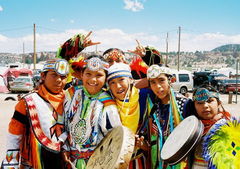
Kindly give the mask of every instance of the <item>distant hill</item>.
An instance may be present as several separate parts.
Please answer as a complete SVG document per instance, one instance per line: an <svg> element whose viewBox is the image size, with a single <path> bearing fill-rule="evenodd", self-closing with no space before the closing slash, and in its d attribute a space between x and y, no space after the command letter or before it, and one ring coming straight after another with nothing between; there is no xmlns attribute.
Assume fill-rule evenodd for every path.
<svg viewBox="0 0 240 169"><path fill-rule="evenodd" d="M226 44L228 45L223 45L212 50L212 51L225 52L240 52L240 44Z"/></svg>

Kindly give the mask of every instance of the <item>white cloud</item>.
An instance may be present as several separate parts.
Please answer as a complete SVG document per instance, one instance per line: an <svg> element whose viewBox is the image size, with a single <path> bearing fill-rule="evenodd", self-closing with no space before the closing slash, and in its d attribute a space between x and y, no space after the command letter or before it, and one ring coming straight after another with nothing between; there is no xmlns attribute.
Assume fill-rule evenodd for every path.
<svg viewBox="0 0 240 169"><path fill-rule="evenodd" d="M55 19L53 18L50 19L51 22L55 22Z"/></svg>
<svg viewBox="0 0 240 169"><path fill-rule="evenodd" d="M140 41L143 46L147 46L147 45L155 47L164 53L166 50L166 42L165 36L154 35L140 32L132 34L119 29L102 29L100 30L95 30L90 37L93 42L102 42L97 47L98 51L104 51L109 48L116 47L121 49L125 51L135 49L136 45L136 39ZM240 34L234 35L227 35L219 33L190 34L189 34L183 33L181 36L181 51L191 51L195 52L196 50L201 51L208 51L213 49L221 45L231 43L240 44ZM73 36L78 33L88 34L88 30L78 29L80 30L72 29L64 32L51 34L36 34L36 42L37 40L36 49L38 51L56 51L60 45ZM33 52L33 38L32 34L27 35L22 37L13 38L5 36L0 34L0 52L22 53L22 47L24 42L25 46L25 52ZM169 51L177 51L178 47L178 36L175 32L169 35ZM97 46L87 47L86 51L95 51Z"/></svg>
<svg viewBox="0 0 240 169"><path fill-rule="evenodd" d="M0 34L0 43L6 41L7 41L8 38L7 37Z"/></svg>
<svg viewBox="0 0 240 169"><path fill-rule="evenodd" d="M124 0L125 5L124 8L124 9L134 11L132 12L136 12L144 9L144 7L142 3L140 2L137 1L139 0Z"/></svg>
<svg viewBox="0 0 240 169"><path fill-rule="evenodd" d="M182 50L185 51L197 51L195 50L204 51L208 51L213 49L219 46L227 44L240 44L240 34L236 35L229 35L218 33L205 33L196 35L187 34L183 34L181 40L182 45Z"/></svg>
<svg viewBox="0 0 240 169"><path fill-rule="evenodd" d="M3 8L0 4L0 12L3 11Z"/></svg>

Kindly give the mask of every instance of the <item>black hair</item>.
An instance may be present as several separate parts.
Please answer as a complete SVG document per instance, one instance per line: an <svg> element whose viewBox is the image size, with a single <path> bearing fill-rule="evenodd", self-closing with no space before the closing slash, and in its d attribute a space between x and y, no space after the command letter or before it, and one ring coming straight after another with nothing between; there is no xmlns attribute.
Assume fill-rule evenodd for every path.
<svg viewBox="0 0 240 169"><path fill-rule="evenodd" d="M96 54L92 54L88 56L87 55L86 60L92 59L90 58L96 58L94 57L101 59L102 61L106 61L105 60L102 55Z"/></svg>
<svg viewBox="0 0 240 169"><path fill-rule="evenodd" d="M41 77L39 81L39 85L41 85L45 82L42 80L42 74ZM48 72L49 71L46 71L41 73L45 76L46 76Z"/></svg>

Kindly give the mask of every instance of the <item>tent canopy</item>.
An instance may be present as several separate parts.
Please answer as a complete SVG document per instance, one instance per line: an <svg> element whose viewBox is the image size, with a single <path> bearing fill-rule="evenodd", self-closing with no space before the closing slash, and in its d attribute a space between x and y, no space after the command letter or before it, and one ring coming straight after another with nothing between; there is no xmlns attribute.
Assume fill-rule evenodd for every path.
<svg viewBox="0 0 240 169"><path fill-rule="evenodd" d="M32 76L33 74L32 70L25 68L18 69L14 68L9 68L3 73L3 77L12 76L16 78L17 77L21 75L25 75L25 76L27 75Z"/></svg>

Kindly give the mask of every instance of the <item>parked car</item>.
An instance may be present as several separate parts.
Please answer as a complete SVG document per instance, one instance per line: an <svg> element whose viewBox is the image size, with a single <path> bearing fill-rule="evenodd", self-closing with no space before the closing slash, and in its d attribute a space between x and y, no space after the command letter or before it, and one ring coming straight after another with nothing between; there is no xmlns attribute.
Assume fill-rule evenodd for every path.
<svg viewBox="0 0 240 169"><path fill-rule="evenodd" d="M0 76L0 93L4 93L8 92L8 88L7 88L5 80L1 74Z"/></svg>
<svg viewBox="0 0 240 169"><path fill-rule="evenodd" d="M13 92L28 92L33 90L34 86L34 84L32 78L29 76L21 76L23 77L19 77L15 79L14 80L14 81L10 83L10 91Z"/></svg>
<svg viewBox="0 0 240 169"><path fill-rule="evenodd" d="M193 76L191 72L186 70L178 70L180 71L174 70L173 73L173 75L176 79L177 80L173 83L172 84L173 89L178 92L184 95L185 94L189 91L192 91L193 89Z"/></svg>
<svg viewBox="0 0 240 169"><path fill-rule="evenodd" d="M210 81L210 85L217 90L219 90L219 86L222 84L224 79L228 79L229 78L225 75L223 74L213 73L215 74L210 74L209 77Z"/></svg>
<svg viewBox="0 0 240 169"><path fill-rule="evenodd" d="M34 75L32 79L34 84L34 87L38 86L40 82L41 77L40 74L35 74L37 75Z"/></svg>
<svg viewBox="0 0 240 169"><path fill-rule="evenodd" d="M225 79L223 80L222 80L219 86L219 91L225 93L227 93L231 91L234 92L236 92L236 88L239 93L240 91L240 80L236 81L236 79Z"/></svg>
<svg viewBox="0 0 240 169"><path fill-rule="evenodd" d="M212 73L208 71L203 71L201 72L194 72L193 75L194 84L194 88L198 88L198 87L202 86L206 85L204 86L209 86L210 84L210 76L208 76Z"/></svg>

